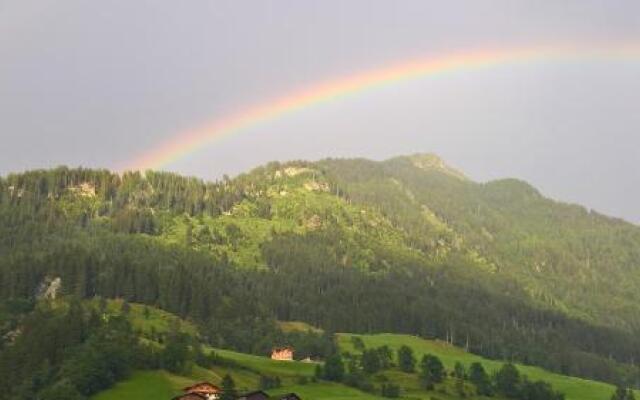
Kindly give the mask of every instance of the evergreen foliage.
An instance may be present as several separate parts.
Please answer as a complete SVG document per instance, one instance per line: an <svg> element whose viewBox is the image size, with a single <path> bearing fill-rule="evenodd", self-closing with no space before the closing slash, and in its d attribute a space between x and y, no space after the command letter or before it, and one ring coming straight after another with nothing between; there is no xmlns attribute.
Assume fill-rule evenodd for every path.
<svg viewBox="0 0 640 400"><path fill-rule="evenodd" d="M438 357L433 355L428 354L423 356L420 365L420 373L422 382L425 388L430 390L433 389L435 384L442 382L446 375L445 368L441 361Z"/></svg>
<svg viewBox="0 0 640 400"><path fill-rule="evenodd" d="M618 385L614 393L611 398L611 400L635 400L635 396L632 390L622 385Z"/></svg>
<svg viewBox="0 0 640 400"><path fill-rule="evenodd" d="M138 339L125 318L114 316L106 320L96 318L79 301L73 301L65 307L56 307L48 303L41 303L38 307L21 318L20 333L12 343L0 350L0 399L18 399L39 398L52 400L59 399L83 399L109 387L118 381L127 377L133 368L152 368L158 366L153 351L140 345Z"/></svg>
<svg viewBox="0 0 640 400"><path fill-rule="evenodd" d="M219 400L235 400L237 396L236 386L234 381L231 375L227 374L223 377L221 385L222 393Z"/></svg>
<svg viewBox="0 0 640 400"><path fill-rule="evenodd" d="M515 366L511 363L507 363L496 373L495 380L495 384L497 392L500 393L509 398L517 398L520 393L520 388L521 378L519 372Z"/></svg>
<svg viewBox="0 0 640 400"><path fill-rule="evenodd" d="M392 398L396 398L400 397L400 388L398 385L391 383L383 383L381 386L381 394L383 397Z"/></svg>
<svg viewBox="0 0 640 400"><path fill-rule="evenodd" d="M409 346L403 346L398 349L397 355L398 363L400 370L404 372L411 373L415 371L415 367L416 361L413 351Z"/></svg>
<svg viewBox="0 0 640 400"><path fill-rule="evenodd" d="M345 367L342 358L339 354L334 354L329 357L325 362L323 371L322 378L330 381L334 381L338 382L342 380L345 374Z"/></svg>
<svg viewBox="0 0 640 400"><path fill-rule="evenodd" d="M640 331L637 262L640 257L640 229L577 207L553 202L522 182L507 180L478 185L428 158L417 156L380 162L361 160L327 160L316 163L273 163L237 177L212 183L160 172L114 174L103 170L58 168L0 177L0 298L8 308L31 303L46 282L61 277L61 293L84 297L116 298L156 306L197 322L210 345L265 355L274 344L295 344L299 354L321 359L336 350L329 339L313 334L283 335L275 320L301 320L330 331L395 332L438 338L488 357L516 360L572 375L609 381L640 382L636 360L640 359ZM20 322L0 313L0 338L13 331ZM389 367L392 358L379 354L380 370ZM87 333L74 332L68 340L76 340ZM398 358L400 369L408 366ZM0 339L0 350L8 346Z"/></svg>
<svg viewBox="0 0 640 400"><path fill-rule="evenodd" d="M478 395L485 396L490 396L493 394L493 390L491 381L482 364L478 362L471 363L469 370L469 378L470 382L474 384L476 388Z"/></svg>

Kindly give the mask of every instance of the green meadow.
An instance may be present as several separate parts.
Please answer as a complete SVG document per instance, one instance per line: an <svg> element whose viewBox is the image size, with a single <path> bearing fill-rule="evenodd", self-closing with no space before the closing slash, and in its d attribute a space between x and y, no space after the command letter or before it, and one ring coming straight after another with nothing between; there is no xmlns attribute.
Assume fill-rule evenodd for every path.
<svg viewBox="0 0 640 400"><path fill-rule="evenodd" d="M495 372L502 366L504 362L485 359L479 356L471 354L459 348L440 341L425 340L415 336L391 334L363 335L339 334L338 339L342 350L357 353L350 339L355 336L360 337L367 347L377 347L386 345L397 351L403 344L412 348L418 361L426 354L432 354L439 357L447 369L451 370L457 360L468 368L472 362L481 362L489 374ZM614 386L604 383L556 374L537 367L527 366L516 364L520 372L532 380L543 380L552 384L555 389L565 393L567 400L609 400L614 390ZM415 388L417 383L414 378L408 380L399 373L393 376L401 380L405 386Z"/></svg>
<svg viewBox="0 0 640 400"><path fill-rule="evenodd" d="M282 386L268 392L274 396L294 391L306 400L378 400L383 398L337 383L313 380L317 362L276 361L264 356L259 356L205 346L205 351L212 351L227 360L233 361L232 366L217 366L207 369L195 365L186 376L175 375L163 370L134 372L130 378L95 396L91 400L146 400L169 399L181 393L182 388L199 381L208 381L219 385L225 373L232 376L239 392L248 392L259 387L261 375L281 378ZM418 361L427 353L438 356L448 370L452 370L457 361L468 367L472 362L481 362L489 374L499 370L503 362L485 359L439 340L427 340L410 335L387 334L359 335L343 333L337 335L340 351L358 355L351 338L359 337L368 349L385 345L395 351L404 345L411 347ZM608 384L560 375L535 367L516 364L521 373L532 380L543 380L552 384L555 389L565 393L567 400L608 400L615 389ZM400 385L402 398L420 400L459 400L453 379L448 378L434 390L428 392L422 389L417 374L408 374L394 368L380 372L371 378L376 387L386 381ZM169 313L153 308L130 304L129 318L136 329L142 332L166 332L173 327L192 334L197 334L197 327ZM280 322L281 328L290 331L314 329L307 324L298 322ZM122 301L111 301L107 302L107 314L119 314L122 307ZM465 399L486 399L474 395L474 387L465 383Z"/></svg>
<svg viewBox="0 0 640 400"><path fill-rule="evenodd" d="M178 393L171 379L170 374L164 371L137 371L127 380L116 384L115 386L92 397L93 400L139 399L170 399Z"/></svg>
<svg viewBox="0 0 640 400"><path fill-rule="evenodd" d="M310 378L306 384L297 383L300 377L312 378L315 367L314 363L273 361L270 358L217 349L211 349L220 355L237 363L238 367L214 367L210 369L195 367L189 376L179 376L163 371L139 371L133 374L131 378L92 398L94 400L122 400L169 399L179 394L182 387L204 380L219 384L223 376L228 373L233 377L240 391L249 391L255 389L259 383L259 374L281 377L283 383L282 387L269 391L273 395L296 392L304 399L325 400L371 400L383 398L341 384L326 382L313 382ZM442 342L426 340L411 336L390 334L366 335L338 334L341 350L356 353L350 338L356 336L360 337L368 348L386 345L395 350L404 345L411 347L419 360L426 353L437 355L450 370L457 360L468 367L472 362L481 362L489 372L495 371L503 364L498 361L484 359ZM534 367L517 365L520 372L533 380L541 379L552 383L555 388L565 393L567 400L608 400L614 389L611 385L597 382L559 375ZM401 385L403 398L426 400L454 400L461 399L455 393L451 378L430 393L421 389L417 375L403 373L394 369L380 373L372 380L379 382L384 378ZM467 386L467 399L485 399L472 395L473 387Z"/></svg>

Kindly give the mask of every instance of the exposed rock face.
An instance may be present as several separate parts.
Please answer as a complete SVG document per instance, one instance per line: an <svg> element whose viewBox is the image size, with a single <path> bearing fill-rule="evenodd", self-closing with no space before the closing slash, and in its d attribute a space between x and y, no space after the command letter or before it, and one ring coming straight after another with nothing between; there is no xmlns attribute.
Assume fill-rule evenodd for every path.
<svg viewBox="0 0 640 400"><path fill-rule="evenodd" d="M90 183L85 182L75 187L70 187L69 189L71 192L76 194L82 197L95 197L96 195L96 191L95 186Z"/></svg>
<svg viewBox="0 0 640 400"><path fill-rule="evenodd" d="M62 285L62 281L60 277L51 278L47 276L38 289L36 296L37 299L56 299L58 293Z"/></svg>
<svg viewBox="0 0 640 400"><path fill-rule="evenodd" d="M285 176L292 177L305 173L313 172L312 171L312 170L308 168L304 167L297 167L291 166L275 172L275 177L278 178Z"/></svg>
<svg viewBox="0 0 640 400"><path fill-rule="evenodd" d="M308 181L304 183L304 188L309 191L319 191L328 192L329 190L329 186L327 183L323 182L312 181Z"/></svg>
<svg viewBox="0 0 640 400"><path fill-rule="evenodd" d="M320 217L316 214L313 215L313 216L306 221L305 225L308 229L313 230L319 229L322 225L322 221Z"/></svg>

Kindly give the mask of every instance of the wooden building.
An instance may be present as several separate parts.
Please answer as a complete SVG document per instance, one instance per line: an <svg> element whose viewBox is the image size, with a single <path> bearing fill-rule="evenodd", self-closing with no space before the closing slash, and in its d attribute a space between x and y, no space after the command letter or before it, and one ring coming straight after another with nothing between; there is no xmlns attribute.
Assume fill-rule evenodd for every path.
<svg viewBox="0 0 640 400"><path fill-rule="evenodd" d="M219 399L221 393L221 389L219 387L208 382L201 382L191 386L183 388L184 394L175 398L174 400L215 400Z"/></svg>
<svg viewBox="0 0 640 400"><path fill-rule="evenodd" d="M208 382L201 382L188 387L186 387L182 390L186 393L175 397L171 400L216 400L220 398L222 390L219 387ZM236 398L238 400L302 400L296 393L290 393L283 395L271 397L265 392L261 390L254 391L244 394Z"/></svg>
<svg viewBox="0 0 640 400"><path fill-rule="evenodd" d="M294 349L291 347L285 346L287 347L283 347L273 348L271 358L274 360L288 361L292 361L293 359Z"/></svg>

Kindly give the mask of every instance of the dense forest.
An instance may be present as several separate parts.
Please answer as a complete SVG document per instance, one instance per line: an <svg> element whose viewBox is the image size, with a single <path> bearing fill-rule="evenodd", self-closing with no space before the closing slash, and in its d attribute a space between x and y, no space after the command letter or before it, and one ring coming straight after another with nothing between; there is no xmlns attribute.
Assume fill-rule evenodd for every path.
<svg viewBox="0 0 640 400"><path fill-rule="evenodd" d="M10 344L0 348L0 399L29 399L38 398L50 400L79 400L106 388L127 376L132 369L151 366L151 359L155 357L153 349L141 345L126 318L119 316L106 320L101 319L95 309L90 314L78 300L58 310L46 302L36 308L34 303L10 301L0 305L1 321L5 322L20 317L20 332Z"/></svg>
<svg viewBox="0 0 640 400"><path fill-rule="evenodd" d="M430 155L375 162L364 160L327 160L316 163L273 163L235 178L212 183L160 172L114 174L107 171L61 168L16 174L0 179L0 299L18 301L34 298L50 280L61 278L62 293L80 298L107 297L154 305L196 322L209 344L260 354L279 340L276 320L302 320L331 332L397 332L439 338L487 357L538 365L567 374L639 386L640 314L640 228L570 205L553 202L522 182L510 180L482 184L471 182ZM2 337L13 327L4 323Z"/></svg>
<svg viewBox="0 0 640 400"><path fill-rule="evenodd" d="M133 306L127 302L110 302L102 297L84 302L73 295L55 299L27 300L9 300L0 302L0 325L5 332L0 352L0 399L84 400L128 378L134 370L150 370L163 369L172 373L188 375L195 367L209 368L215 365L227 367L245 368L203 346L198 330L176 317L171 318L171 324L163 329L142 329L134 324L135 316L131 315ZM327 357L337 352L335 340L331 335L313 332L285 332L278 330L268 339L275 343L285 343L295 347L301 357ZM145 323L161 311L145 306L143 316ZM264 376L263 389L278 383L276 377ZM112 306L121 304L117 309Z"/></svg>

